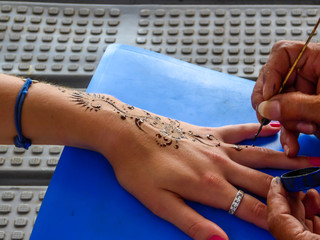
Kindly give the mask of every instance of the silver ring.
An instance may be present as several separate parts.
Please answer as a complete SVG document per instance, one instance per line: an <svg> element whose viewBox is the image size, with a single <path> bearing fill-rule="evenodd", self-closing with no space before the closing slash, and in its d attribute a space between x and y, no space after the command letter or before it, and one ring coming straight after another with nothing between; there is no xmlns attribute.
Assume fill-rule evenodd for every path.
<svg viewBox="0 0 320 240"><path fill-rule="evenodd" d="M242 199L244 195L244 192L240 190L239 190L236 195L232 203L228 212L230 213L228 214L234 215L238 207L239 206Z"/></svg>

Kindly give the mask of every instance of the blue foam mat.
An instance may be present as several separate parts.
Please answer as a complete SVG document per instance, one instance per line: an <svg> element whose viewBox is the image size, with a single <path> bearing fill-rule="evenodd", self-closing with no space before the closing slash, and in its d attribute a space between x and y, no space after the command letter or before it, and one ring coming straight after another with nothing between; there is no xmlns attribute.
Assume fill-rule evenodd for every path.
<svg viewBox="0 0 320 240"><path fill-rule="evenodd" d="M254 112L251 107L250 97L254 82L200 67L166 56L135 47L115 44L108 47L88 88L87 92L105 93L110 94L125 102L161 115L198 125L207 126L216 126L252 122L257 122ZM80 240L84 239L141 240L147 239L160 240L167 239L184 240L191 239L174 226L154 215L138 201L118 184L112 169L107 160L98 153L74 148L66 147L62 155L48 189L32 233L31 240L75 239ZM274 239L268 232L228 214L224 211L192 202L187 202L190 206L207 218L213 221L223 228L232 240L244 239L248 240L260 238L265 240ZM302 155L319 156L319 141L313 137L303 135L300 140ZM282 150L279 141L279 135L271 137L257 139L257 144L277 150ZM263 170L271 174L276 175L282 174L282 170Z"/></svg>

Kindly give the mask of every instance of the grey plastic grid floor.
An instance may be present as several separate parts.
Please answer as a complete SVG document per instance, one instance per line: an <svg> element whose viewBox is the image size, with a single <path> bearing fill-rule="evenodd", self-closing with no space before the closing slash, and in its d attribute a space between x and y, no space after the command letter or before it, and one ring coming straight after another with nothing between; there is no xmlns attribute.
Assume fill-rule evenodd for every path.
<svg viewBox="0 0 320 240"><path fill-rule="evenodd" d="M0 189L0 240L18 240L29 239L35 220L40 208L40 206L45 195L47 187L8 187L2 186Z"/></svg>
<svg viewBox="0 0 320 240"><path fill-rule="evenodd" d="M206 67L232 74L253 79L257 77L261 66L266 62L273 43L281 39L305 40L310 33L318 17L318 6L310 5L303 6L297 5L170 5L105 5L36 3L0 2L1 7L0 24L0 37L1 71L10 74L38 76L76 87L85 87L93 73L106 47L113 43L122 43L146 48ZM320 40L317 33L312 41Z"/></svg>
<svg viewBox="0 0 320 240"><path fill-rule="evenodd" d="M0 72L31 77L37 79L42 79L78 89L86 87L104 51L109 44L120 43L141 47L172 56L179 59L223 72L251 79L256 79L262 66L267 60L273 44L280 39L306 40L319 16L319 7L314 5L115 5L65 4L0 1ZM19 239L29 239L35 219L48 184L57 164L63 147L59 146L33 146L27 151L6 145L0 145L0 240ZM319 42L318 30L311 41Z"/></svg>
<svg viewBox="0 0 320 240"><path fill-rule="evenodd" d="M35 220L48 185L58 162L64 146L48 146L34 145L28 150L17 148L11 145L0 145L0 240L18 240L29 239Z"/></svg>
<svg viewBox="0 0 320 240"><path fill-rule="evenodd" d="M4 185L38 185L47 186L49 183L59 159L62 152L63 146L47 146L35 145L31 146L29 150L26 150L22 148L17 148L11 145L0 145L0 187Z"/></svg>

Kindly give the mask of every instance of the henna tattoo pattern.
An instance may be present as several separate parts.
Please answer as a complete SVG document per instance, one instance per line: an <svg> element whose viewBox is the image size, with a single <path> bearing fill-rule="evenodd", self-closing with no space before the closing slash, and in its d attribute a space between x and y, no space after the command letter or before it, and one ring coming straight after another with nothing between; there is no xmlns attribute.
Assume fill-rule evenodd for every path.
<svg viewBox="0 0 320 240"><path fill-rule="evenodd" d="M234 145L231 147L238 151L242 151L244 148L248 148L248 147L246 144L245 146L241 145Z"/></svg>
<svg viewBox="0 0 320 240"><path fill-rule="evenodd" d="M208 133L205 137L195 134L191 131L184 131L180 126L180 122L166 117L166 121L162 120L159 116L154 116L147 111L143 111L144 115L136 115L131 112L135 107L125 104L121 105L123 106L118 106L115 101L110 98L103 95L97 94L91 94L78 91L73 91L71 94L72 101L81 106L85 108L85 111L93 111L97 112L102 109L103 104L108 104L116 113L120 115L120 119L125 120L128 118L134 120L135 124L141 131L145 132L143 125L147 124L158 130L155 136L156 142L160 147L172 146L176 149L180 148L179 147L179 141L182 139L190 139L194 142L199 142L205 145L213 147L220 147L220 141L214 136ZM209 144L208 141L213 141L214 144Z"/></svg>

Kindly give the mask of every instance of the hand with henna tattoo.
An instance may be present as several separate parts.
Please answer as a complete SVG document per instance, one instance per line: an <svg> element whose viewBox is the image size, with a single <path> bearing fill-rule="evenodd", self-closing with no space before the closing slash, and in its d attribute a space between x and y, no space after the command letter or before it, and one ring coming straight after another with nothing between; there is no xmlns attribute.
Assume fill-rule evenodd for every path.
<svg viewBox="0 0 320 240"><path fill-rule="evenodd" d="M99 94L89 94L37 82L30 87L22 109L22 133L35 144L54 144L78 147L97 151L103 154L110 162L121 185L155 214L175 225L195 240L228 239L227 235L219 226L202 216L187 205L183 200L190 200L225 210L229 209L239 188L266 198L272 177L252 168L282 168L293 169L311 166L310 159L306 157L289 158L280 152L257 147L235 145L243 140L253 138L260 124L246 124L214 128L200 127L145 111L122 102L111 96ZM12 144L16 132L14 124L14 104L23 82L18 78L0 74L0 144ZM236 216L263 228L267 228L267 209L265 204L249 194L245 194L235 213ZM277 133L281 129L277 123L263 128L260 136L269 136Z"/></svg>

